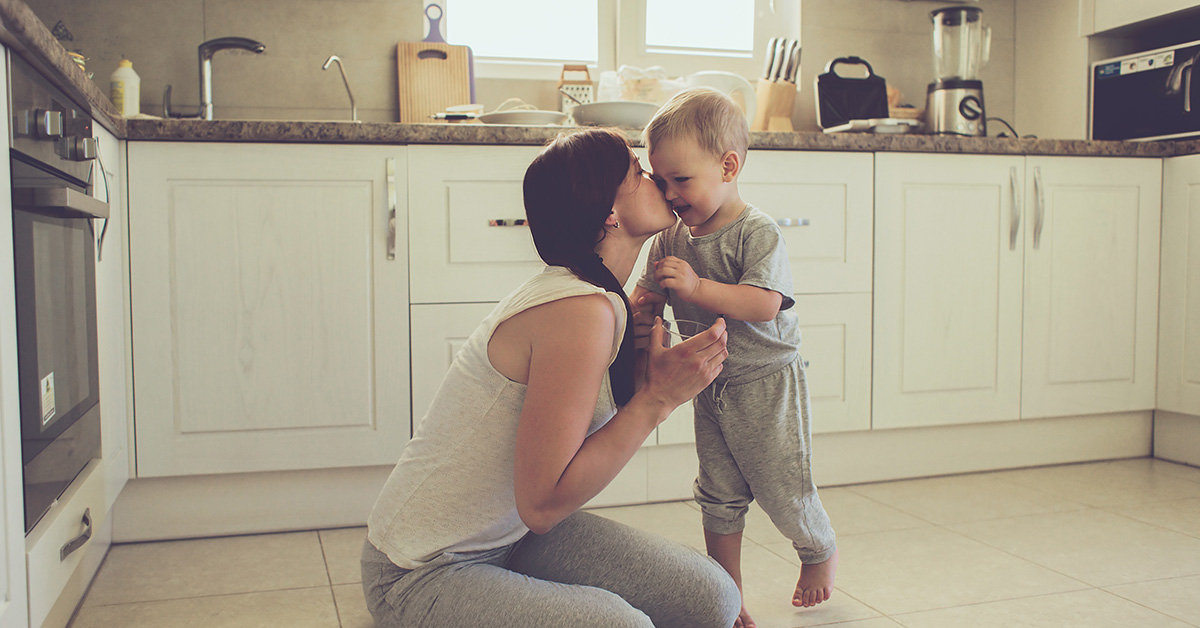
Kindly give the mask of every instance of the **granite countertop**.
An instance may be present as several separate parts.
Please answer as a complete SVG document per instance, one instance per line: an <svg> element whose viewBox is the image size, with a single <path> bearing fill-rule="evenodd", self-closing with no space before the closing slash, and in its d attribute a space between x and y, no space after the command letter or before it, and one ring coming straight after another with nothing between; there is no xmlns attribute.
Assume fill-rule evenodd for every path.
<svg viewBox="0 0 1200 628"><path fill-rule="evenodd" d="M109 100L81 70L35 14L22 0L0 0L0 41L14 49L90 110L95 119L119 138L138 141L286 142L328 144L436 144L541 145L563 131L564 127L466 124L416 124L286 121L208 121L193 119L123 119ZM752 132L751 149L881 152L879 151L988 154L1160 157L1200 153L1200 140L1153 142L1127 142L1041 139L969 138L915 134L882 134L860 133L828 134L813 132ZM640 144L640 130L626 129L631 139Z"/></svg>

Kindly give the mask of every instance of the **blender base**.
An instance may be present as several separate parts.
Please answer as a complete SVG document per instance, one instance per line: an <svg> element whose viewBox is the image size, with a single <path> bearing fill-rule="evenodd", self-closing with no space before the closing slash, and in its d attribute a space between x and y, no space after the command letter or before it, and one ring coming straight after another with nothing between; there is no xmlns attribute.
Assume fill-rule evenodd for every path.
<svg viewBox="0 0 1200 628"><path fill-rule="evenodd" d="M966 136L986 136L986 111L984 107L982 82L978 80L939 80L928 85L925 118L926 133Z"/></svg>

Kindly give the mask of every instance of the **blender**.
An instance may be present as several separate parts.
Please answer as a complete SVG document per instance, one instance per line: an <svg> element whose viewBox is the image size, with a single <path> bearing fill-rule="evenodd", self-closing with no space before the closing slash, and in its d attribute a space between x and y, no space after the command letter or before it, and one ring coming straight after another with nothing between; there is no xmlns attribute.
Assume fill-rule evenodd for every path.
<svg viewBox="0 0 1200 628"><path fill-rule="evenodd" d="M970 6L953 6L934 10L930 13L933 26L933 55L935 82L928 86L925 118L926 129L928 133L973 136L986 136L986 118L983 97L983 86L978 74L987 63L990 49L991 29L983 27L981 22L982 8Z"/></svg>

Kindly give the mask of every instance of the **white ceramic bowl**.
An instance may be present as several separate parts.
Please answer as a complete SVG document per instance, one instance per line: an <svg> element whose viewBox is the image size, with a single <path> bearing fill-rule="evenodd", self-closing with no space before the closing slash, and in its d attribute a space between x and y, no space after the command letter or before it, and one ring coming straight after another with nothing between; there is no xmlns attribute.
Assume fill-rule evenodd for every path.
<svg viewBox="0 0 1200 628"><path fill-rule="evenodd" d="M536 125L553 125L562 123L566 117L565 113L556 111L523 109L525 110L515 110L497 111L479 115L477 119L486 124Z"/></svg>
<svg viewBox="0 0 1200 628"><path fill-rule="evenodd" d="M660 106L650 103L631 101L602 101L577 105L572 111L573 118L578 125L594 125L627 127L641 129L645 127Z"/></svg>

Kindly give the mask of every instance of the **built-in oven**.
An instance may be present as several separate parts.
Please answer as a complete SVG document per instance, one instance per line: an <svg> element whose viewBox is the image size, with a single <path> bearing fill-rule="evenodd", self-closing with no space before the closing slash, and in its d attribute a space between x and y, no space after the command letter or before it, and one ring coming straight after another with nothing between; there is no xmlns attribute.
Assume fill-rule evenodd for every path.
<svg viewBox="0 0 1200 628"><path fill-rule="evenodd" d="M1092 64L1091 97L1091 140L1151 140L1187 138L1200 136L1200 76L1193 77L1195 66L1200 57L1200 40L1187 43L1100 61Z"/></svg>
<svg viewBox="0 0 1200 628"><path fill-rule="evenodd" d="M9 53L10 156L18 361L26 533L30 531L91 459L100 455L100 411L97 340L95 266L96 260L95 219L108 219L108 204L91 197L90 187L96 150L91 117L16 54Z"/></svg>

